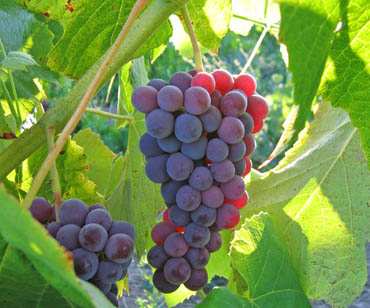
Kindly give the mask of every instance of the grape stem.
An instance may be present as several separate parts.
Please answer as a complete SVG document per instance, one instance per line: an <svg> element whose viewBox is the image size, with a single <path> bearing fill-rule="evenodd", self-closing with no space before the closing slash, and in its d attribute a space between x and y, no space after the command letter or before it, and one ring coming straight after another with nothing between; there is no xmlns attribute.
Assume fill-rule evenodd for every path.
<svg viewBox="0 0 370 308"><path fill-rule="evenodd" d="M50 168L67 140L81 118L90 101L93 97L99 85L123 42L131 26L141 11L149 0L137 0L128 17L120 33L107 54L103 62L89 86L79 105L62 131L59 137L46 158L43 163L33 182L29 191L23 203L23 207L28 208L35 197Z"/></svg>
<svg viewBox="0 0 370 308"><path fill-rule="evenodd" d="M119 120L125 120L130 121L134 120L134 117L129 115L120 115L103 111L98 109L92 108L86 108L86 112L102 116Z"/></svg>
<svg viewBox="0 0 370 308"><path fill-rule="evenodd" d="M244 74L245 73L252 62L263 40L265 36L270 29L269 27L265 27L258 40L252 51L252 52L249 57L246 63L242 69L240 73L240 74Z"/></svg>
<svg viewBox="0 0 370 308"><path fill-rule="evenodd" d="M108 103L109 103L109 99L111 91L116 75L115 73L114 75L111 79L109 84L106 97L105 102Z"/></svg>
<svg viewBox="0 0 370 308"><path fill-rule="evenodd" d="M8 73L9 83L10 81L11 88L16 105L17 112L15 118L17 122L19 129L20 131L21 129L22 122L21 118L21 114L19 105L19 101L15 86L14 80L10 69L7 69ZM0 38L0 49L2 54L4 58L7 56L1 37ZM5 83L3 87L5 88Z"/></svg>
<svg viewBox="0 0 370 308"><path fill-rule="evenodd" d="M50 176L52 184L52 189L54 197L55 204L55 208L56 220L59 221L59 208L62 202L61 186L60 183L55 161L54 160L50 169ZM54 145L55 128L53 127L49 127L46 132L47 139L48 145L48 150L51 151Z"/></svg>
<svg viewBox="0 0 370 308"><path fill-rule="evenodd" d="M258 20L243 16L237 14L233 14L233 17L244 20L248 21L253 23L264 27L268 27L267 23L266 23L262 21ZM271 30L278 30L281 28L277 25L274 24L270 25Z"/></svg>
<svg viewBox="0 0 370 308"><path fill-rule="evenodd" d="M190 37L193 49L195 63L195 67L197 72L204 72L202 60L202 56L196 36L188 10L186 5L181 9L181 13L183 17L186 27L188 30L189 37Z"/></svg>
<svg viewBox="0 0 370 308"><path fill-rule="evenodd" d="M198 292L202 299L203 301L206 297L206 296L203 290L203 289L199 290Z"/></svg>

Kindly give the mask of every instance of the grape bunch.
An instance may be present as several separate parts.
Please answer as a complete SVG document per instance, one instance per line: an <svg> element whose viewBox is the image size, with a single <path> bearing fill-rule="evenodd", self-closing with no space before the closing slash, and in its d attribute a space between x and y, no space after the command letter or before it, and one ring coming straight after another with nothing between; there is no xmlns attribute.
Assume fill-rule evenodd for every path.
<svg viewBox="0 0 370 308"><path fill-rule="evenodd" d="M222 245L220 230L233 228L239 223L240 215L239 210L247 204L248 198L243 179L251 170L252 164L250 157L256 149L256 142L252 135L261 130L269 110L266 100L256 92L256 82L252 75L244 74L234 77L226 70L217 70L211 73L193 71L187 72L178 72L173 75L169 83L161 79L153 79L145 86L141 86L135 89L132 96L132 103L137 110L146 114L146 124L147 132L141 136L139 146L146 159L145 173L151 181L161 184L161 191L164 201L168 208L163 215L163 221L155 225L151 234L156 245L148 251L148 262L156 269L153 276L153 283L158 290L164 293L172 293L183 283L190 290L201 290L206 284L209 278L205 269L210 257L210 253L217 251Z"/></svg>
<svg viewBox="0 0 370 308"><path fill-rule="evenodd" d="M100 289L113 304L118 306L117 295L118 290L116 282L123 279L126 276L128 268L131 263L134 249L135 232L133 226L127 222L112 220L111 216L101 203L88 206L82 201L78 199L73 199L65 200L61 205L59 211L59 221L55 221L55 210L45 198L35 198L31 204L30 209L31 215L46 227L50 235L56 239L63 247L72 252L75 273L80 278L90 282Z"/></svg>

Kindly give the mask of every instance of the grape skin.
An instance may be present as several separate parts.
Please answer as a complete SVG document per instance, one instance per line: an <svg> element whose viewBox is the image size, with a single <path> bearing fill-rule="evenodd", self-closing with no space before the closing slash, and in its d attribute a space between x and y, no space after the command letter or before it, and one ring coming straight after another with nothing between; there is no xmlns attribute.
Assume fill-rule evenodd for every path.
<svg viewBox="0 0 370 308"><path fill-rule="evenodd" d="M205 89L201 87L196 86L190 88L185 91L184 96L184 106L186 111L191 114L196 115L200 115L206 112L209 108L211 104L211 99L209 94Z"/></svg>
<svg viewBox="0 0 370 308"><path fill-rule="evenodd" d="M216 208L220 207L223 203L224 199L224 196L221 190L218 186L211 186L208 190L204 191L201 193L202 203L207 206L212 208Z"/></svg>
<svg viewBox="0 0 370 308"><path fill-rule="evenodd" d="M80 227L84 225L85 219L88 213L89 212L88 207L84 202L78 199L70 199L62 202L62 203L59 210L59 217L60 221L63 225L70 224L74 224L80 226Z"/></svg>
<svg viewBox="0 0 370 308"><path fill-rule="evenodd" d="M163 154L163 150L159 147L157 143L157 139L153 137L148 133L146 131L146 133L142 135L139 142L139 146L141 153L142 153L148 158L154 157Z"/></svg>
<svg viewBox="0 0 370 308"><path fill-rule="evenodd" d="M106 295L109 291L110 292L112 285L111 283L106 283L102 281L98 280L91 280L90 282L98 288L102 293Z"/></svg>
<svg viewBox="0 0 370 308"><path fill-rule="evenodd" d="M72 253L74 264L74 268L76 275L80 278L84 280L88 280L90 279L96 274L98 267L99 262L97 256L93 253L86 250L82 248L78 248L74 250L73 249Z"/></svg>
<svg viewBox="0 0 370 308"><path fill-rule="evenodd" d="M227 144L222 140L218 138L214 138L209 141L207 146L206 153L208 159L212 162L219 162L223 161L228 157L229 153L229 148Z"/></svg>
<svg viewBox="0 0 370 308"><path fill-rule="evenodd" d="M98 224L102 226L107 230L109 230L112 224L112 218L110 214L104 209L95 209L97 210L90 211L87 216L85 221L85 225L92 223L94 223Z"/></svg>
<svg viewBox="0 0 370 308"><path fill-rule="evenodd" d="M153 79L146 85L154 87L158 91L165 86L169 84L164 80L162 79L157 78L159 79Z"/></svg>
<svg viewBox="0 0 370 308"><path fill-rule="evenodd" d="M56 239L59 243L59 244L63 246L67 249L71 251L82 246L80 246L79 238L79 234L81 229L79 226L72 224L68 224L63 226L58 230L58 231L56 235Z"/></svg>
<svg viewBox="0 0 370 308"><path fill-rule="evenodd" d="M223 183L229 182L232 179L235 174L235 168L233 164L230 160L227 159L221 162L211 164L210 169L214 179L218 182Z"/></svg>
<svg viewBox="0 0 370 308"><path fill-rule="evenodd" d="M193 87L198 86L203 88L210 94L212 94L215 89L215 81L212 75L208 73L204 72L200 72L193 76L193 77L191 81L191 87Z"/></svg>
<svg viewBox="0 0 370 308"><path fill-rule="evenodd" d="M228 159L233 162L235 162L241 160L245 156L246 148L245 143L242 141L237 143L229 145L229 152Z"/></svg>
<svg viewBox="0 0 370 308"><path fill-rule="evenodd" d="M211 173L207 167L196 167L190 176L189 181L190 186L199 191L204 191L208 189L212 186L213 182L213 178Z"/></svg>
<svg viewBox="0 0 370 308"><path fill-rule="evenodd" d="M211 105L208 110L208 111L203 114L202 113L199 117L203 125L204 130L207 132L214 132L218 129L220 125L222 120L222 116L219 110L215 106Z"/></svg>
<svg viewBox="0 0 370 308"><path fill-rule="evenodd" d="M173 134L165 138L159 139L157 139L157 143L159 148L163 151L169 153L174 153L180 150L182 144Z"/></svg>
<svg viewBox="0 0 370 308"><path fill-rule="evenodd" d="M163 183L167 182L170 178L167 172L167 162L169 158L169 154L163 154L158 156L148 159L147 163L145 167L145 172L147 176L152 182L157 183Z"/></svg>
<svg viewBox="0 0 370 308"><path fill-rule="evenodd" d="M96 279L108 284L113 283L119 280L122 275L123 271L122 267L118 264L114 263L110 261L101 261L99 264L96 275Z"/></svg>
<svg viewBox="0 0 370 308"><path fill-rule="evenodd" d="M269 111L269 106L265 98L257 94L254 94L248 97L248 106L246 111L253 117L254 121L259 120L263 120L268 115Z"/></svg>
<svg viewBox="0 0 370 308"><path fill-rule="evenodd" d="M132 240L135 240L135 230L133 226L129 223L125 221L113 221L113 222L110 229L108 234L109 236L110 237L116 234L122 233L127 235L131 237Z"/></svg>
<svg viewBox="0 0 370 308"><path fill-rule="evenodd" d="M239 142L243 139L244 135L245 132L243 123L237 118L229 116L225 117L224 117L222 121L220 126L217 131L220 138L225 142L229 144L233 144Z"/></svg>
<svg viewBox="0 0 370 308"><path fill-rule="evenodd" d="M165 138L171 135L173 131L174 127L174 122L175 120L173 114L169 112L165 111L161 109L155 109L146 116L146 127L148 132L152 137L157 138Z"/></svg>
<svg viewBox="0 0 370 308"><path fill-rule="evenodd" d="M234 81L234 89L239 89L243 91L247 96L251 96L255 91L257 87L257 84L255 79L252 75L248 74L241 74L243 75L239 75Z"/></svg>
<svg viewBox="0 0 370 308"><path fill-rule="evenodd" d="M88 208L89 212L90 212L96 209L104 209L105 211L105 207L103 205L99 204L92 204L94 205L90 205Z"/></svg>
<svg viewBox="0 0 370 308"><path fill-rule="evenodd" d="M179 232L177 232L170 234L166 239L164 245L164 249L167 255L171 257L180 257L184 256L187 252L189 248L189 247L185 240L184 239L183 234Z"/></svg>
<svg viewBox="0 0 370 308"><path fill-rule="evenodd" d="M222 238L219 232L215 231L211 231L210 235L210 239L206 246L205 246L207 250L211 253L212 253L220 249L222 245Z"/></svg>
<svg viewBox="0 0 370 308"><path fill-rule="evenodd" d="M162 109L169 112L173 112L178 110L183 106L184 96L182 91L177 87L172 85L169 85L162 88L161 89L158 93L157 99L159 107Z"/></svg>
<svg viewBox="0 0 370 308"><path fill-rule="evenodd" d="M107 243L108 235L106 229L102 226L93 222L82 227L79 233L79 239L81 246L85 249L93 252L97 252L103 249L106 243Z"/></svg>
<svg viewBox="0 0 370 308"><path fill-rule="evenodd" d="M198 139L199 139L202 133L202 123L197 117L190 114L182 114L176 118L174 131L177 139L184 143L190 143L194 142Z"/></svg>
<svg viewBox="0 0 370 308"><path fill-rule="evenodd" d="M168 159L167 162L166 166L167 172L170 178L176 181L182 181L188 179L194 167L193 161L183 154L179 152L177 153L171 154Z"/></svg>
<svg viewBox="0 0 370 308"><path fill-rule="evenodd" d="M245 131L244 136L245 137L250 134L251 134L254 128L254 121L252 117L249 113L245 112L239 117L239 120L243 123Z"/></svg>
<svg viewBox="0 0 370 308"><path fill-rule="evenodd" d="M191 272L191 268L188 262L183 258L170 258L166 263L164 267L163 272L165 277L168 282L175 285L179 285L189 279Z"/></svg>
<svg viewBox="0 0 370 308"><path fill-rule="evenodd" d="M225 198L233 200L235 200L241 197L245 190L245 184L243 180L240 176L235 175L230 181L226 183L222 183L220 187L224 194Z"/></svg>
<svg viewBox="0 0 370 308"><path fill-rule="evenodd" d="M191 159L194 160L198 160L202 159L205 155L207 146L207 137L203 136L202 135L199 139L192 143L183 143L181 147L181 152Z"/></svg>
<svg viewBox="0 0 370 308"><path fill-rule="evenodd" d="M217 216L216 223L219 228L224 229L231 229L233 228L239 223L240 219L240 215L239 210L232 205L230 204L225 203L223 206L217 209Z"/></svg>
<svg viewBox="0 0 370 308"><path fill-rule="evenodd" d="M169 258L169 257L166 253L163 245L154 245L148 252L148 253L147 257L148 261L153 267L158 269L163 268L164 265Z"/></svg>
<svg viewBox="0 0 370 308"><path fill-rule="evenodd" d="M172 224L176 226L177 227L185 227L190 221L190 216L189 212L183 210L176 205L175 205L171 207L169 211L169 218Z"/></svg>
<svg viewBox="0 0 370 308"><path fill-rule="evenodd" d="M110 261L120 264L122 264L130 260L132 257L134 246L133 240L128 235L124 234L116 234L109 238L106 245L104 249L105 254Z"/></svg>
<svg viewBox="0 0 370 308"><path fill-rule="evenodd" d="M157 244L162 245L164 244L167 237L171 234L175 232L176 232L176 227L170 223L166 222L159 222L152 228L151 233L152 240Z"/></svg>
<svg viewBox="0 0 370 308"><path fill-rule="evenodd" d="M52 208L49 202L49 201L44 198L35 198L32 202L30 207L29 209L32 216L41 223L45 223L48 221L52 214Z"/></svg>
<svg viewBox="0 0 370 308"><path fill-rule="evenodd" d="M106 295L106 296L108 299L114 306L119 307L119 305L116 295L110 292L109 291Z"/></svg>
<svg viewBox="0 0 370 308"><path fill-rule="evenodd" d="M215 86L218 91L219 91L224 95L232 89L234 84L234 80L232 75L227 71L226 70L218 69L220 70L215 70L212 74L215 80L216 86Z"/></svg>
<svg viewBox="0 0 370 308"><path fill-rule="evenodd" d="M220 103L220 109L222 113L226 116L231 116L238 117L242 115L246 110L247 106L247 101L246 97L237 91L231 91L224 95Z"/></svg>
<svg viewBox="0 0 370 308"><path fill-rule="evenodd" d="M177 87L184 92L189 88L191 83L192 77L189 73L183 72L177 72L171 77L170 84L175 86Z"/></svg>
<svg viewBox="0 0 370 308"><path fill-rule="evenodd" d="M198 225L194 223L190 223L185 229L184 234L185 241L187 242L189 246L193 247L198 248L205 246L208 242L210 238L210 231L207 227L203 227Z"/></svg>
<svg viewBox="0 0 370 308"><path fill-rule="evenodd" d="M193 269L200 269L205 267L208 263L210 258L210 254L209 252L206 248L202 247L200 248L190 248L187 253L185 257Z"/></svg>
<svg viewBox="0 0 370 308"><path fill-rule="evenodd" d="M215 221L217 212L215 208L211 208L204 205L200 205L196 210L191 212L191 217L193 222L200 226L207 227L211 226Z"/></svg>
<svg viewBox="0 0 370 308"><path fill-rule="evenodd" d="M236 162L234 162L235 171L235 175L244 176L244 175L246 168L246 163L244 159L242 159Z"/></svg>
<svg viewBox="0 0 370 308"><path fill-rule="evenodd" d="M251 156L255 152L257 145L255 140L253 136L249 135L243 138L243 142L245 143L246 147L245 157L246 156Z"/></svg>
<svg viewBox="0 0 370 308"><path fill-rule="evenodd" d="M157 99L157 95L158 91L153 87L149 86L139 86L134 90L132 95L131 98L133 106L139 111L143 113L149 113L158 108Z"/></svg>
<svg viewBox="0 0 370 308"><path fill-rule="evenodd" d="M216 106L214 107L219 108L220 103L222 98L222 94L217 89L212 93L211 98L211 105Z"/></svg>
<svg viewBox="0 0 370 308"><path fill-rule="evenodd" d="M204 269L192 269L191 274L189 278L184 284L189 290L196 291L203 289L206 285L208 281L208 275L206 270Z"/></svg>
<svg viewBox="0 0 370 308"><path fill-rule="evenodd" d="M52 237L56 238L56 235L59 230L62 226L63 225L59 222L54 222L50 223L47 227L47 230Z"/></svg>
<svg viewBox="0 0 370 308"><path fill-rule="evenodd" d="M244 161L246 165L246 167L244 173L243 172L242 176L246 176L251 171L252 167L252 162L250 158L249 157L245 157L244 160Z"/></svg>
<svg viewBox="0 0 370 308"><path fill-rule="evenodd" d="M161 187L161 194L166 203L170 204L174 204L176 201L176 194L179 189L184 185L185 185L185 182L179 181L175 181L171 180L167 182L162 184Z"/></svg>
<svg viewBox="0 0 370 308"><path fill-rule="evenodd" d="M175 291L179 288L179 285L174 285L168 282L165 277L162 269L158 269L154 272L153 277L153 284L161 293L165 293L165 294L174 292Z"/></svg>
<svg viewBox="0 0 370 308"><path fill-rule="evenodd" d="M190 211L194 210L200 205L201 201L201 193L190 186L188 185L183 185L178 191L176 195L176 202L179 208L180 208L185 211Z"/></svg>
<svg viewBox="0 0 370 308"><path fill-rule="evenodd" d="M254 127L251 133L251 134L255 134L260 131L263 127L264 123L264 120L258 120L254 121Z"/></svg>

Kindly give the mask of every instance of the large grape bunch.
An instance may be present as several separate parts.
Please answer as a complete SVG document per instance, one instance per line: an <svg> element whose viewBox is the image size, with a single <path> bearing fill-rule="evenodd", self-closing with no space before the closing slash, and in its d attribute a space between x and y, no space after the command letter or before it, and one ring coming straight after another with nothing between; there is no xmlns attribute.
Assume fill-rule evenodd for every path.
<svg viewBox="0 0 370 308"><path fill-rule="evenodd" d="M127 222L112 220L111 216L102 204L95 204L88 206L82 201L78 199L73 199L65 200L61 205L59 211L59 221L55 221L55 207L51 207L50 203L45 198L35 198L31 204L30 209L32 216L46 227L50 235L56 239L61 245L72 253L74 264L74 269L77 276L82 279L90 282L100 289L113 304L118 307L118 303L117 296L118 290L116 282L123 279L126 276L128 268L131 263L134 249L135 232L133 226Z"/></svg>
<svg viewBox="0 0 370 308"><path fill-rule="evenodd" d="M222 244L221 230L234 228L240 221L240 210L248 203L248 197L243 179L250 171L252 167L250 157L256 149L256 142L252 135L261 130L269 110L266 100L256 92L256 82L252 75L244 74L234 77L226 70L216 70L211 74L204 72L179 72L173 75L169 83L161 79L153 79L145 86L141 86L135 89L132 96L132 103L137 110L146 114L146 124L147 132L141 137L139 146L146 159L145 173L151 181L161 184L161 192L168 209L164 212L163 221L155 225L151 234L156 245L148 251L148 261L156 269L153 278L153 283L158 290L164 293L172 293L183 283L189 289L194 291L202 289L207 283L209 277L205 269L211 254L219 249Z"/></svg>

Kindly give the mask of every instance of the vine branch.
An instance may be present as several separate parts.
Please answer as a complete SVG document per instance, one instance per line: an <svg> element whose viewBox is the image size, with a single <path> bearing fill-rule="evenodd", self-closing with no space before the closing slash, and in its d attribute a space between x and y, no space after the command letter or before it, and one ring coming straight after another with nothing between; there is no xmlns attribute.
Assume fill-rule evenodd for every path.
<svg viewBox="0 0 370 308"><path fill-rule="evenodd" d="M123 115L115 114L103 111L98 109L92 108L86 108L86 112L102 116L119 120L124 120L131 121L135 118L133 116L127 115Z"/></svg>
<svg viewBox="0 0 370 308"><path fill-rule="evenodd" d="M93 97L109 67L124 40L127 35L129 29L138 15L145 6L148 0L137 0L130 13L120 33L107 54L100 68L95 75L80 103L71 118L66 125L44 161L31 186L30 190L25 199L23 205L27 209L36 195L38 190L59 153L81 118L90 101Z"/></svg>
<svg viewBox="0 0 370 308"><path fill-rule="evenodd" d="M190 37L193 49L195 65L197 72L204 72L202 60L202 56L196 36L188 10L186 5L181 9L181 13L183 17L187 30L188 28L189 37Z"/></svg>

